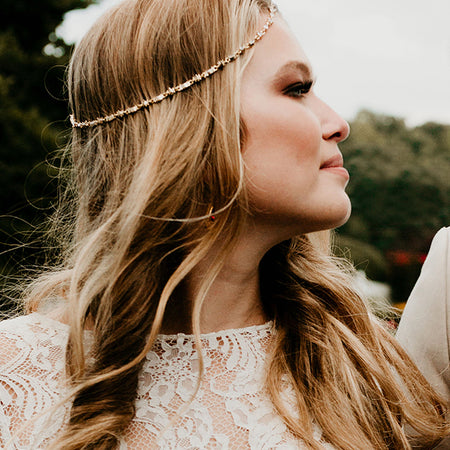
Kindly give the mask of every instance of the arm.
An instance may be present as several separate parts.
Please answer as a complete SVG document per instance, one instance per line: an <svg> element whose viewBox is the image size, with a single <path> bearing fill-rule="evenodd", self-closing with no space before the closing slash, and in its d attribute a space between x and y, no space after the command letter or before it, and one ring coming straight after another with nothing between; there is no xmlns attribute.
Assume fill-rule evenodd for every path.
<svg viewBox="0 0 450 450"><path fill-rule="evenodd" d="M449 365L450 307L450 227L441 229L434 238L427 258L422 269L421 274L409 298L398 329L397 338L402 345L434 388L450 403L450 369Z"/></svg>

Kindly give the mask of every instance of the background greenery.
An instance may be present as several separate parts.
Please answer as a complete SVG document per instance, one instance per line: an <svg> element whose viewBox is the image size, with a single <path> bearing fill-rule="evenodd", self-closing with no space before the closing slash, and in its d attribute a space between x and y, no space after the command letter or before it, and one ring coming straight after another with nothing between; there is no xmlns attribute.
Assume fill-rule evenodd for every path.
<svg viewBox="0 0 450 450"><path fill-rule="evenodd" d="M439 228L450 224L450 125L428 123L412 128L408 127L402 119L361 111L351 123L352 131L348 140L340 145L351 176L348 192L352 201L353 211L350 221L339 230L342 246L347 244L356 263L366 269L370 278L390 282L392 289L392 300L397 303L405 301L417 277L433 236Z"/></svg>
<svg viewBox="0 0 450 450"><path fill-rule="evenodd" d="M51 212L56 190L55 171L51 163L53 152L64 145L68 132L66 94L64 90L64 70L72 49L55 36L54 30L68 10L87 7L93 0L42 0L38 2L2 0L0 19L0 271L3 275L0 284L21 272L21 267L32 264L39 265L46 261L33 229ZM392 287L392 300L399 303L406 299L417 276L433 235L439 228L450 224L449 200L450 196L450 125L429 123L416 127L408 127L402 119L362 110L351 123L352 132L348 140L340 146L352 178L348 187L353 205L353 213L349 222L338 231L336 241L337 251L349 257L373 279L390 283ZM3 296L1 307L10 308L7 298Z"/></svg>
<svg viewBox="0 0 450 450"><path fill-rule="evenodd" d="M56 190L54 179L55 171L49 162L54 151L64 144L68 128L66 119L68 114L63 77L72 48L56 37L54 31L67 11L88 6L93 0L43 0L31 2L27 0L2 0L0 8L0 273L4 274L0 279L0 287L8 279L7 275L18 274L24 265L41 264L44 259L39 243L32 231L50 209ZM0 300L3 308L10 307L4 295Z"/></svg>

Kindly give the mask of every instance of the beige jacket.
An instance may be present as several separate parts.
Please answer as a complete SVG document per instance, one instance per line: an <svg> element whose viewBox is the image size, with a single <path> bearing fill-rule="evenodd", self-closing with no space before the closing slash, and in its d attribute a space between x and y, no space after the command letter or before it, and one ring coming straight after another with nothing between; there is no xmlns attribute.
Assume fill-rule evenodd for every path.
<svg viewBox="0 0 450 450"><path fill-rule="evenodd" d="M450 343L450 227L441 229L434 238L427 258L424 264L419 278L407 302L397 333L397 338L435 389L439 392L450 402L450 367L449 363Z"/></svg>
<svg viewBox="0 0 450 450"><path fill-rule="evenodd" d="M441 393L450 405L450 340L450 227L440 229L434 238L428 255L423 267L419 278L407 302L397 333L397 338L421 371L436 390ZM450 439L445 439L438 448L443 449L450 449Z"/></svg>

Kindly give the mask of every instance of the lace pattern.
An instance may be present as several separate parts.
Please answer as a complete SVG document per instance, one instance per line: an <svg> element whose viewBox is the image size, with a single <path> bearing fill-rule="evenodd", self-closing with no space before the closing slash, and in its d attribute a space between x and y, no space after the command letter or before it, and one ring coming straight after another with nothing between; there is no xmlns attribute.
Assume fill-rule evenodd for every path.
<svg viewBox="0 0 450 450"><path fill-rule="evenodd" d="M280 417L276 414L264 388L266 354L274 333L271 322L264 325L201 335L204 360L204 377L197 393L199 362L193 335L160 335L154 347L148 354L140 374L135 417L130 424L120 445L120 449L145 449L149 448L174 449L302 449L302 444L290 434ZM35 313L30 315L0 323L0 443L3 448L30 450L43 448L62 428L68 417L69 404L54 407L64 393L64 355L68 334L68 327L45 316ZM291 397L286 384L286 402ZM320 441L320 429L315 436ZM324 443L323 448L333 448Z"/></svg>

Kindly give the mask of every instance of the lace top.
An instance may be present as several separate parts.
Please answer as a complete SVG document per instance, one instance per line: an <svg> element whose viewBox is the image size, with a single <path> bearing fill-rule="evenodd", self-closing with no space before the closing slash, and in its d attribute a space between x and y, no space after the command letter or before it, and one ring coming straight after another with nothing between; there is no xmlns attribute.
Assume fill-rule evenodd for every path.
<svg viewBox="0 0 450 450"><path fill-rule="evenodd" d="M192 335L160 335L153 349L147 355L140 375L136 404L136 413L120 444L120 449L146 449L150 448L175 449L302 449L302 444L292 436L272 405L263 386L267 350L274 332L271 322L264 325L201 335L205 368L204 380L195 398L190 402L196 388L198 376L198 357ZM55 406L64 393L64 356L68 333L68 326L40 314L36 313L0 323L0 448L23 449L42 449L60 431L67 419L70 404ZM289 388L285 382L285 401L290 402ZM320 442L320 432L317 428L316 438ZM332 448L323 443L323 448Z"/></svg>

